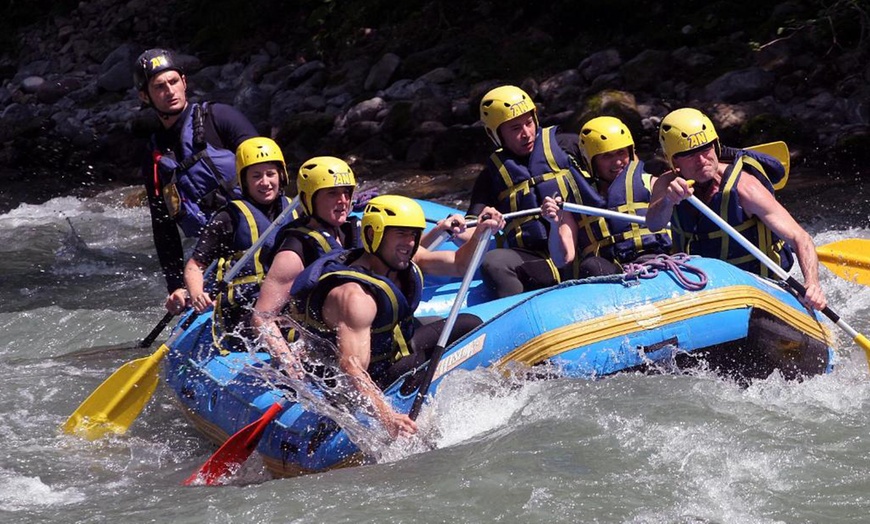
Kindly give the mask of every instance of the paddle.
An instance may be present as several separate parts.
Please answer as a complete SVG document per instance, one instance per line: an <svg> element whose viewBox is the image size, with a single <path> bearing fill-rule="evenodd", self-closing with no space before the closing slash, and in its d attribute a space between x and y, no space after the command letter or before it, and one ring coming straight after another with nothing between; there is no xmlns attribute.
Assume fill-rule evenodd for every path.
<svg viewBox="0 0 870 524"><path fill-rule="evenodd" d="M614 219L645 225L646 221L645 217L631 214L623 213L606 209L599 208L576 204L566 202L562 202L560 206L567 211L581 214Z"/></svg>
<svg viewBox="0 0 870 524"><path fill-rule="evenodd" d="M249 424L234 434L193 474L184 481L183 485L187 486L200 483L207 486L219 485L222 479L227 478L236 472L256 448L266 428L277 416L282 410L286 401L282 399L269 407L260 418Z"/></svg>
<svg viewBox="0 0 870 524"><path fill-rule="evenodd" d="M151 397L156 387L160 360L169 352L169 347L176 337L187 328L197 316L192 313L188 319L167 342L163 344L150 356L127 363L114 373L105 381L79 406L62 427L64 432L72 434L81 434L90 440L98 439L108 433L122 434L127 430ZM299 204L298 195L279 215L226 274L221 284L226 285L234 278L241 268L259 249L272 232Z"/></svg>
<svg viewBox="0 0 870 524"><path fill-rule="evenodd" d="M271 406L256 420L234 434L193 474L184 481L183 485L200 484L211 486L216 485L236 472L257 447L267 426L277 417L287 401L282 399ZM471 281L489 240L488 236L483 236L477 245L439 339L422 386L416 397L409 416L414 420L419 412L423 400L434 375L434 371L441 356Z"/></svg>
<svg viewBox="0 0 870 524"><path fill-rule="evenodd" d="M723 219L695 196L690 196L687 200L703 214L717 225L731 237L754 256L770 270L782 279L802 297L807 293L805 287L791 276L781 267L745 238ZM863 335L857 332L827 306L821 312L850 336L858 345L862 347L870 364L870 341Z"/></svg>
<svg viewBox="0 0 870 524"><path fill-rule="evenodd" d="M430 360L423 380L418 390L408 415L414 421L418 416L434 376L457 317L476 270L489 244L489 235L482 235L479 240L466 271L455 299Z"/></svg>
<svg viewBox="0 0 870 524"><path fill-rule="evenodd" d="M137 348L149 348L163 330L175 316L172 312L167 312L164 316L146 337L138 344Z"/></svg>
<svg viewBox="0 0 870 524"><path fill-rule="evenodd" d="M765 154L775 158L783 165L785 173L784 177L774 186L774 190L781 190L786 184L788 180L790 169L790 154L786 143L782 141L777 141L758 145L745 148L745 149Z"/></svg>
<svg viewBox="0 0 870 524"><path fill-rule="evenodd" d="M507 221L517 218L539 214L540 214L540 208L532 208L529 209L503 214L503 219ZM453 236L451 232L447 231L442 231L429 245L425 246L428 250L433 251L435 250L448 239ZM478 220L472 220L467 222L466 223L466 228L476 227Z"/></svg>
<svg viewBox="0 0 870 524"><path fill-rule="evenodd" d="M195 320L196 315L192 313L173 334L168 341L164 343L150 356L130 361L117 370L107 379L79 406L62 427L65 433L82 435L89 440L95 440L109 433L124 434L152 396L158 381L159 362L169 350L169 346Z"/></svg>
<svg viewBox="0 0 870 524"><path fill-rule="evenodd" d="M816 251L821 262L834 273L844 279L864 285L870 285L870 239L845 239L818 247Z"/></svg>

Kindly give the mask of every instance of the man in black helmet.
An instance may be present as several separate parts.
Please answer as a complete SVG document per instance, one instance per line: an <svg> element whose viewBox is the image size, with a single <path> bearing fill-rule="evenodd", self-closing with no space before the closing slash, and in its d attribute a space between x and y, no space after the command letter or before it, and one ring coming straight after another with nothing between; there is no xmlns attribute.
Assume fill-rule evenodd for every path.
<svg viewBox="0 0 870 524"><path fill-rule="evenodd" d="M154 109L162 125L151 137L147 156L144 160L142 170L150 210L155 245L169 293L164 306L171 312L177 314L183 310L188 300L183 281L184 254L178 226L187 237L196 237L213 213L230 199L240 197L235 178L235 151L242 142L258 135L256 129L242 113L230 106L216 103L190 103L186 96L186 78L179 62L171 52L163 49L150 49L140 55L134 67L134 83L141 101Z"/></svg>

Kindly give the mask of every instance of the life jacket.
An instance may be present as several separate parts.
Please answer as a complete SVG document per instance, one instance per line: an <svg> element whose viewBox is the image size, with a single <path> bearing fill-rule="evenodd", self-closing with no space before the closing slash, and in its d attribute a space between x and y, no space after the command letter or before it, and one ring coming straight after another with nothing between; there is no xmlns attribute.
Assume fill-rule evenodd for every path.
<svg viewBox="0 0 870 524"><path fill-rule="evenodd" d="M360 219L355 216L349 216L346 222L340 226L345 236L345 245L341 244L337 238L321 228L317 227L317 223L309 215L305 215L284 226L279 233L274 245L277 250L287 237L296 237L318 254L313 260L302 260L303 266L306 267L323 256L334 250L354 249L362 246L360 231ZM274 258L275 253L271 253L271 258Z"/></svg>
<svg viewBox="0 0 870 524"><path fill-rule="evenodd" d="M221 292L215 301L213 332L216 342L221 335L233 329L243 308L250 307L259 295L259 289L269 266L263 263L261 253L272 249L280 223L262 243L256 252L249 257L242 268ZM231 200L226 208L230 213L234 229L232 244L233 256L218 260L216 279L220 283L226 274L247 252L271 224L271 220L258 208L246 200ZM291 199L281 196L281 212L291 204ZM292 212L283 220L287 223L292 220Z"/></svg>
<svg viewBox="0 0 870 524"><path fill-rule="evenodd" d="M322 322L322 311L325 298L334 287L350 282L358 283L371 293L377 305L377 312L371 328L371 358L368 372L375 380L394 362L410 354L410 340L414 332L413 315L421 299L423 286L423 276L418 266L412 262L409 268L399 273L399 277L409 289L407 294L398 288L392 280L372 273L365 269L351 264L365 253L362 248L352 250L334 251L316 261L299 275L292 286L291 293L301 314L297 319L317 334L335 343L337 337L334 331Z"/></svg>
<svg viewBox="0 0 870 524"><path fill-rule="evenodd" d="M578 220L580 236L578 243L581 250L580 259L590 256L600 256L620 264L631 262L641 255L648 254L666 254L671 252L672 243L669 231L665 230L654 233L642 225L623 220L582 215ZM649 189L651 175L644 173L644 165L642 161L631 161L609 186L606 197L606 208L614 211L639 216L646 216L651 196Z"/></svg>
<svg viewBox="0 0 870 524"><path fill-rule="evenodd" d="M604 201L587 179L586 175L571 161L569 155L556 143L556 127L548 127L537 130L533 151L524 165L501 148L491 155L487 169L493 175L493 187L499 190L496 200L496 208L503 213L541 207L545 196L561 196L565 202L601 207ZM503 240L510 248L522 248L547 254L548 223L537 215L510 220L503 230Z"/></svg>
<svg viewBox="0 0 870 524"><path fill-rule="evenodd" d="M778 183L778 178L770 179L762 164L755 158L757 154L750 156L741 151L724 173L720 188L708 205L735 229L787 271L794 264L794 253L790 247L757 217L749 217L741 205L736 187L744 171L758 178L770 193L774 193L773 184ZM724 260L745 270L767 277L773 277L772 273L754 256L733 240L713 222L699 212L689 202L682 202L675 207L671 227L675 247L683 252ZM774 177L783 170L773 172Z"/></svg>
<svg viewBox="0 0 870 524"><path fill-rule="evenodd" d="M243 196L236 182L235 165L235 152L215 147L204 140L204 118L208 111L208 104L192 104L181 125L181 152L160 151L152 139L155 185L162 194L170 216L180 226L186 237L197 237L212 215L231 199L239 199Z"/></svg>

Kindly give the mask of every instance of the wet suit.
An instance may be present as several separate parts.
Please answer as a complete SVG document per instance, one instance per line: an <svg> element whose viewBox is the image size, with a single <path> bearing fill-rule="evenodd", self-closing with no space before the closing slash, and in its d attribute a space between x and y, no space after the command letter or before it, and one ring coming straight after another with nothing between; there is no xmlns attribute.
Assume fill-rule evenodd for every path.
<svg viewBox="0 0 870 524"><path fill-rule="evenodd" d="M147 154L143 156L142 174L149 206L154 241L159 261L165 277L168 293L183 287L184 254L181 239L176 223L170 216L160 188L155 186L153 152L149 143ZM230 106L216 103L209 105L209 109L204 115L203 129L205 141L215 147L235 151L244 140L258 136L256 129L241 112ZM182 127L187 120L187 115L192 109L193 104L189 104L172 127L166 129L161 126L152 136L152 141L158 150L164 153L171 151L182 151L181 140Z"/></svg>

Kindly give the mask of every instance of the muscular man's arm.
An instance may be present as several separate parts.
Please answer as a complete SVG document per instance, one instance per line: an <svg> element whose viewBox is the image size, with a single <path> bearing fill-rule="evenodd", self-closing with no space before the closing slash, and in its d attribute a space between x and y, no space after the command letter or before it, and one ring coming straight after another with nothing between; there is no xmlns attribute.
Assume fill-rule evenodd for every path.
<svg viewBox="0 0 870 524"><path fill-rule="evenodd" d="M338 359L341 370L349 375L359 392L370 401L377 415L391 436L396 437L401 434L414 434L417 430L416 423L406 415L395 412L367 371L371 358L371 327L375 319L377 308L375 300L356 283L347 283L334 288L328 293L323 306L323 321L337 332Z"/></svg>
<svg viewBox="0 0 870 524"><path fill-rule="evenodd" d="M816 309L823 309L826 305L826 300L820 285L818 271L818 259L812 238L794 219L789 213L761 183L758 179L745 172L737 186L737 191L743 208L752 216L756 216L772 231L789 244L795 252L805 281L806 293L805 298L807 303Z"/></svg>
<svg viewBox="0 0 870 524"><path fill-rule="evenodd" d="M277 253L264 280L261 285L260 293L254 307L254 312L251 318L252 325L260 330L271 354L277 355L290 353L290 349L280 331L277 319L290 298L290 290L295 280L304 268L303 261L295 251L285 250Z"/></svg>

